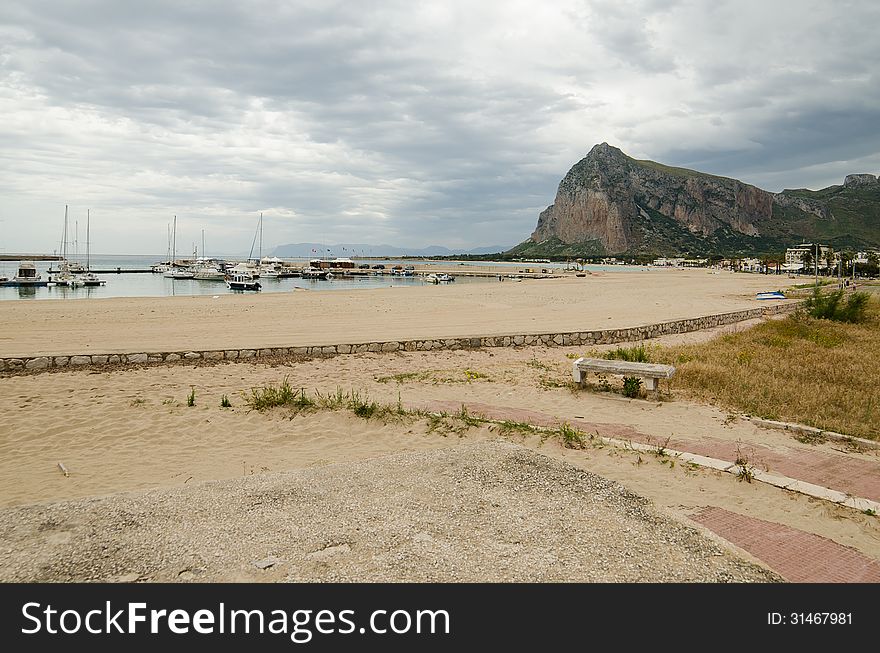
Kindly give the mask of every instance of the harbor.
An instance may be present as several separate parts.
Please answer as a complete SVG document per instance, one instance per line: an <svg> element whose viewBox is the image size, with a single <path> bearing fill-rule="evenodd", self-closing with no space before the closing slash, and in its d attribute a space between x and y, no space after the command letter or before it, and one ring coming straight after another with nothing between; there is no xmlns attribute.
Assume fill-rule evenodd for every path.
<svg viewBox="0 0 880 653"><path fill-rule="evenodd" d="M0 300L27 299L64 299L132 297L198 296L251 291L231 289L227 281L235 274L244 274L259 284L259 293L293 292L301 290L322 291L482 282L531 279L548 279L572 274L560 264L544 264L540 267L530 264L498 262L459 262L446 260L366 259L345 260L321 259L279 259L274 257L247 261L238 256L210 259L176 260L173 267L167 261L156 263L162 257L110 255L97 255L88 269L83 265L62 259L32 255L29 260L8 259L0 262ZM90 274L93 285L78 284L77 275Z"/></svg>

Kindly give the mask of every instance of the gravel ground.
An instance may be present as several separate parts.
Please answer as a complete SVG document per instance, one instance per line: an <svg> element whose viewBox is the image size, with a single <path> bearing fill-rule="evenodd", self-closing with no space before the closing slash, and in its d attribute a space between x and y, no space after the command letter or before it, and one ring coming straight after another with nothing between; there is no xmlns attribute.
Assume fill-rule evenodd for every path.
<svg viewBox="0 0 880 653"><path fill-rule="evenodd" d="M546 582L780 582L782 578L741 558L699 532L659 513L649 502L619 484L502 440L280 473L252 476L194 486L0 510L0 581L140 581L275 581Z"/></svg>

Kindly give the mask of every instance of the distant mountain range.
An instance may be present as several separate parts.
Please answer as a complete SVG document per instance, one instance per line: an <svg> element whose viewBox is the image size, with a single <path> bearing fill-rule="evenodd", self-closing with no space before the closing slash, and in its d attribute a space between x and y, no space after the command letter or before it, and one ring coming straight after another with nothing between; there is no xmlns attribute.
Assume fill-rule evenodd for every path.
<svg viewBox="0 0 880 653"><path fill-rule="evenodd" d="M848 174L843 184L816 191L801 189L772 193L733 179L629 157L620 150L604 143L594 146L587 156L571 168L559 184L555 202L538 216L537 227L529 239L505 253L510 256L590 256L612 254L637 255L753 255L778 253L801 242L822 242L837 250L880 246L880 182L874 174Z"/></svg>
<svg viewBox="0 0 880 653"><path fill-rule="evenodd" d="M463 249L451 249L441 246L430 246L422 248L404 248L386 244L372 245L368 244L348 243L329 245L317 243L295 243L277 246L272 252L272 256L293 258L330 256L335 257L351 257L355 256L376 257L399 257L403 256L424 257L433 257L469 254L476 255L499 253L509 249L510 245L502 246L479 247L467 250Z"/></svg>

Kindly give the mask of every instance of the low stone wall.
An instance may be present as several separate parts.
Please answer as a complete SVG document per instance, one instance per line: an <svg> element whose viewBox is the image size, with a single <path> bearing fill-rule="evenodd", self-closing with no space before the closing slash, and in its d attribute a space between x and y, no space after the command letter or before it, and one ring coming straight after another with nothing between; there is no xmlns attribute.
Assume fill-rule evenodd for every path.
<svg viewBox="0 0 880 653"><path fill-rule="evenodd" d="M139 352L124 354L77 354L71 355L0 358L0 374L45 371L49 369L147 365L193 361L247 361L272 358L330 356L373 352L422 351L472 349L488 347L533 346L589 346L650 339L661 336L702 330L794 310L800 303L792 303L627 328L557 333L445 338L288 347L162 352Z"/></svg>

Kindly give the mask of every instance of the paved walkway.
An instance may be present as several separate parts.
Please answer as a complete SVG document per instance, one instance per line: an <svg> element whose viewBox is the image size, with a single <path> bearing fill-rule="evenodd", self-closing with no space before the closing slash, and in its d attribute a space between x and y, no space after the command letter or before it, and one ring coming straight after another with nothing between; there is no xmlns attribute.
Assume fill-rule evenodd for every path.
<svg viewBox="0 0 880 653"><path fill-rule="evenodd" d="M706 507L690 518L764 562L791 582L850 583L858 582L880 583L880 563L851 548L840 545L827 538L779 524L746 516L717 507Z"/></svg>
<svg viewBox="0 0 880 653"><path fill-rule="evenodd" d="M523 422L542 427L555 427L564 421L586 433L648 445L662 444L668 449L726 461L735 461L739 452L745 453L756 467L826 488L876 501L880 499L880 462L867 461L847 456L790 447L781 450L751 443L743 445L716 438L662 440L623 424L589 422L584 419L565 419L546 413L476 402L433 401L421 406L425 410L455 412L465 405L470 413L481 415L489 419ZM690 518L753 555L792 582L880 582L880 563L849 547L843 546L827 538L786 526L750 517L710 505Z"/></svg>

